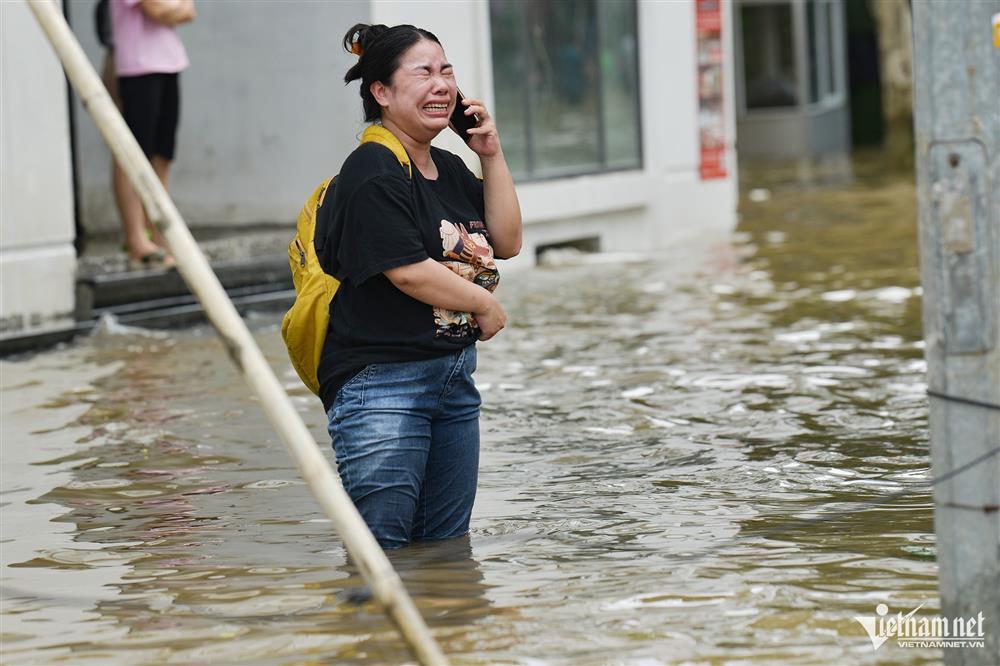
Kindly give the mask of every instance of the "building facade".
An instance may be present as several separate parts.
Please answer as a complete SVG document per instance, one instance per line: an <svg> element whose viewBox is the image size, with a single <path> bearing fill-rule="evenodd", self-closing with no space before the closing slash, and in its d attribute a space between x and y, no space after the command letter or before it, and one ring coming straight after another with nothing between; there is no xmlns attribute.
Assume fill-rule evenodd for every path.
<svg viewBox="0 0 1000 666"><path fill-rule="evenodd" d="M515 264L533 263L538 248L568 243L605 251L650 250L687 238L725 233L733 227L737 202L732 38L728 4L719 0L569 0L528 3L511 0L432 1L348 0L332 2L199 3L197 21L179 28L192 64L181 76L182 110L176 165L171 175L171 191L189 226L240 229L255 225L291 225L302 202L317 183L337 171L364 128L357 82L345 87L342 78L354 58L341 47L342 36L353 23L409 23L427 28L440 37L464 94L483 99L496 117L505 153L515 175L525 223L525 245ZM77 218L84 233L112 232L119 227L110 188L110 155L78 100L72 101ZM69 0L65 13L91 60L99 70L105 54L96 41L91 0ZM54 97L66 91L47 44L40 42L27 51L45 56L50 65L41 79ZM475 172L479 161L454 134L445 131L435 143L462 156ZM58 132L46 134L68 151L68 123L63 102ZM4 202L4 228L24 224L24 212ZM10 131L35 135L46 130L24 116L24 126ZM5 60L5 67L22 68L26 59ZM73 192L63 195L62 207L72 206Z"/></svg>

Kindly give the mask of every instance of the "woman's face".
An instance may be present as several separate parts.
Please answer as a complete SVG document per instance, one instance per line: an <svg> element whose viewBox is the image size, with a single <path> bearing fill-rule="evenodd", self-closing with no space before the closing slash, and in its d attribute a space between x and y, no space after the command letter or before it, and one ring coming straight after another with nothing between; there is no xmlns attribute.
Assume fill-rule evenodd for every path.
<svg viewBox="0 0 1000 666"><path fill-rule="evenodd" d="M399 67L393 75L391 86L385 86L378 82L372 83L372 91L382 108L382 118L394 123L410 136L421 141L429 141L449 125L451 111L455 106L457 88L451 64L447 62L443 49L438 43L422 38L407 50L400 59Z"/></svg>

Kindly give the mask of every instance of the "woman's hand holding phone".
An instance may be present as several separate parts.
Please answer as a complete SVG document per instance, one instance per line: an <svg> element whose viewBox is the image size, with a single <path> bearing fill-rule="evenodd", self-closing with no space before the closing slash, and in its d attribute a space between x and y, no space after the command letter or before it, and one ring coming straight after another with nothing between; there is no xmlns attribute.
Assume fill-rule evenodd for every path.
<svg viewBox="0 0 1000 666"><path fill-rule="evenodd" d="M474 115L466 115L466 106L464 103L465 99L460 90L456 90L456 102L450 117L450 126L467 144L471 137L467 132L477 126L479 121L478 117Z"/></svg>
<svg viewBox="0 0 1000 666"><path fill-rule="evenodd" d="M456 104L451 119L451 126L476 154L483 158L493 157L500 152L500 142L495 123L480 99L464 98L459 91L456 98Z"/></svg>

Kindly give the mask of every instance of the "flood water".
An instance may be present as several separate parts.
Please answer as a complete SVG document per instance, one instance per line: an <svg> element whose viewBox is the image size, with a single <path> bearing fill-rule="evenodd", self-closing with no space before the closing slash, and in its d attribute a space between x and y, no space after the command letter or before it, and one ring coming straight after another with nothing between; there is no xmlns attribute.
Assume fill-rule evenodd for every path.
<svg viewBox="0 0 1000 666"><path fill-rule="evenodd" d="M876 604L934 614L938 606L921 334L914 192L910 174L891 174L876 157L806 173L772 169L742 173L744 194L737 233L703 248L680 246L643 260L555 266L506 275L499 294L509 309L510 327L480 349L477 379L484 398L480 489L469 539L399 551L391 556L442 647L455 664L698 664L938 663L941 652L885 645L876 652L854 616L873 615ZM3 662L13 664L321 664L394 664L411 658L375 604L358 599L362 582L210 329L154 333L111 329L66 348L3 365ZM250 316L256 336L332 462L321 406L298 382L286 360L275 313Z"/></svg>

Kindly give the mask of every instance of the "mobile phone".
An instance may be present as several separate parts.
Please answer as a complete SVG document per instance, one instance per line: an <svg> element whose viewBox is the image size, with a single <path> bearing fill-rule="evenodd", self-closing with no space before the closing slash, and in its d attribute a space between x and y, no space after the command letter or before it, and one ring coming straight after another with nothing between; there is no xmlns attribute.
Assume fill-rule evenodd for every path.
<svg viewBox="0 0 1000 666"><path fill-rule="evenodd" d="M452 129L468 144L471 137L467 131L477 126L479 122L478 114L464 115L466 108L462 103L464 97L459 89L457 91L456 100L456 104L450 119Z"/></svg>

